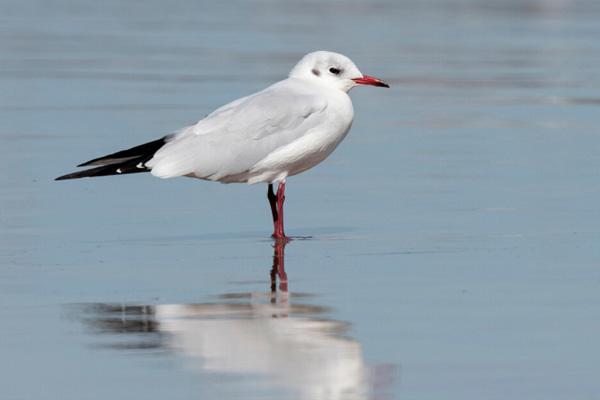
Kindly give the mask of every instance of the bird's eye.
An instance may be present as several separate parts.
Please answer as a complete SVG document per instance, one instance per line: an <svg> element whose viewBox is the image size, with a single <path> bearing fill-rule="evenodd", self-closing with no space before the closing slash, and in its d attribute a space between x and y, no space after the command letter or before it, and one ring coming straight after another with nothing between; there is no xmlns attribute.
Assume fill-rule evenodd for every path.
<svg viewBox="0 0 600 400"><path fill-rule="evenodd" d="M335 67L331 67L330 69L329 67L329 72L336 75L340 74L341 70Z"/></svg>

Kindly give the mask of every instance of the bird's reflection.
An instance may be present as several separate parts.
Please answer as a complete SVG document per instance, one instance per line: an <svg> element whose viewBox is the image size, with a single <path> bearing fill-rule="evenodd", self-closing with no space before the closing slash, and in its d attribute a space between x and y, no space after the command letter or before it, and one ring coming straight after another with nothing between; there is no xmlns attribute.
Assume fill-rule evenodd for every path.
<svg viewBox="0 0 600 400"><path fill-rule="evenodd" d="M280 281L280 290L283 295L287 295L288 289L287 275L285 271L285 247L288 242L286 241L277 240L274 245L273 264L270 275L271 277L271 293L273 294L272 301L274 303L277 290L277 277Z"/></svg>
<svg viewBox="0 0 600 400"><path fill-rule="evenodd" d="M284 255L286 243L277 242L274 247L273 263L271 271L271 291L266 293L237 293L221 295L216 302L192 304L135 305L93 304L85 307L84 319L94 333L111 333L109 346L117 349L168 350L184 356L192 368L205 373L226 373L253 377L253 385L270 386L292 392L296 399L364 399L372 397L374 382L382 383L381 375L390 375L386 368L369 368L365 366L360 344L344 335L349 324L323 317L329 310L325 307L309 304L305 294L289 294Z"/></svg>

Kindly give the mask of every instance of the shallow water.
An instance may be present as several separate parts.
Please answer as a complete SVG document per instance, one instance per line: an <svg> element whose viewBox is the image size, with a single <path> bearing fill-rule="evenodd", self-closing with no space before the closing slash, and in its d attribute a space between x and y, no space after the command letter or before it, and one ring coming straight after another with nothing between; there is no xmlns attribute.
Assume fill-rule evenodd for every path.
<svg viewBox="0 0 600 400"><path fill-rule="evenodd" d="M0 1L0 322L0 397L8 399L203 398L242 399L483 399L590 399L599 397L600 327L600 228L600 141L598 117L600 110L600 6L592 1L534 0L497 2L451 0L392 2L234 2L223 4L144 2ZM334 154L319 167L289 180L286 204L287 232L308 239L292 241L275 261L285 261L289 293L271 278L276 248L269 238L270 220L265 186L219 185L186 179L162 180L142 175L63 182L51 180L84 160L147 141L195 121L221 104L279 80L304 53L320 48L348 54L363 72L389 80L392 89L362 88L352 91L356 114L353 130Z"/></svg>

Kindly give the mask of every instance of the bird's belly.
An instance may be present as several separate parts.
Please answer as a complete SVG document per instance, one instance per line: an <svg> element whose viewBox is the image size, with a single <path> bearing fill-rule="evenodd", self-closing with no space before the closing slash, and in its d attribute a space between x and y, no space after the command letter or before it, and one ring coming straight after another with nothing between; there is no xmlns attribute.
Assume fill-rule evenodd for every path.
<svg viewBox="0 0 600 400"><path fill-rule="evenodd" d="M298 159L295 161L288 164L287 169L289 177L305 171L317 165L328 157L339 144L341 140L329 143L326 145L311 150L315 151L307 151L299 152Z"/></svg>
<svg viewBox="0 0 600 400"><path fill-rule="evenodd" d="M271 182L285 179L288 176L293 176L309 169L317 165L333 152L346 135L350 128L350 123L343 130L337 129L332 132L315 132L308 134L293 142L277 150L259 162L248 171L247 180L248 183Z"/></svg>

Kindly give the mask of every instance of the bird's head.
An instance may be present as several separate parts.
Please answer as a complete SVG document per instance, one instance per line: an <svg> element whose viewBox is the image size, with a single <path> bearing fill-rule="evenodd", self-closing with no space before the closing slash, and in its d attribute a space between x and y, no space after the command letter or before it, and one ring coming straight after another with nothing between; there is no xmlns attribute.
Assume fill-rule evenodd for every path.
<svg viewBox="0 0 600 400"><path fill-rule="evenodd" d="M352 61L347 57L339 53L324 51L317 51L308 54L303 57L290 72L289 77L307 80L320 84L347 92L354 87L358 85L369 85L390 88L387 84L381 80L367 75L363 75Z"/></svg>

